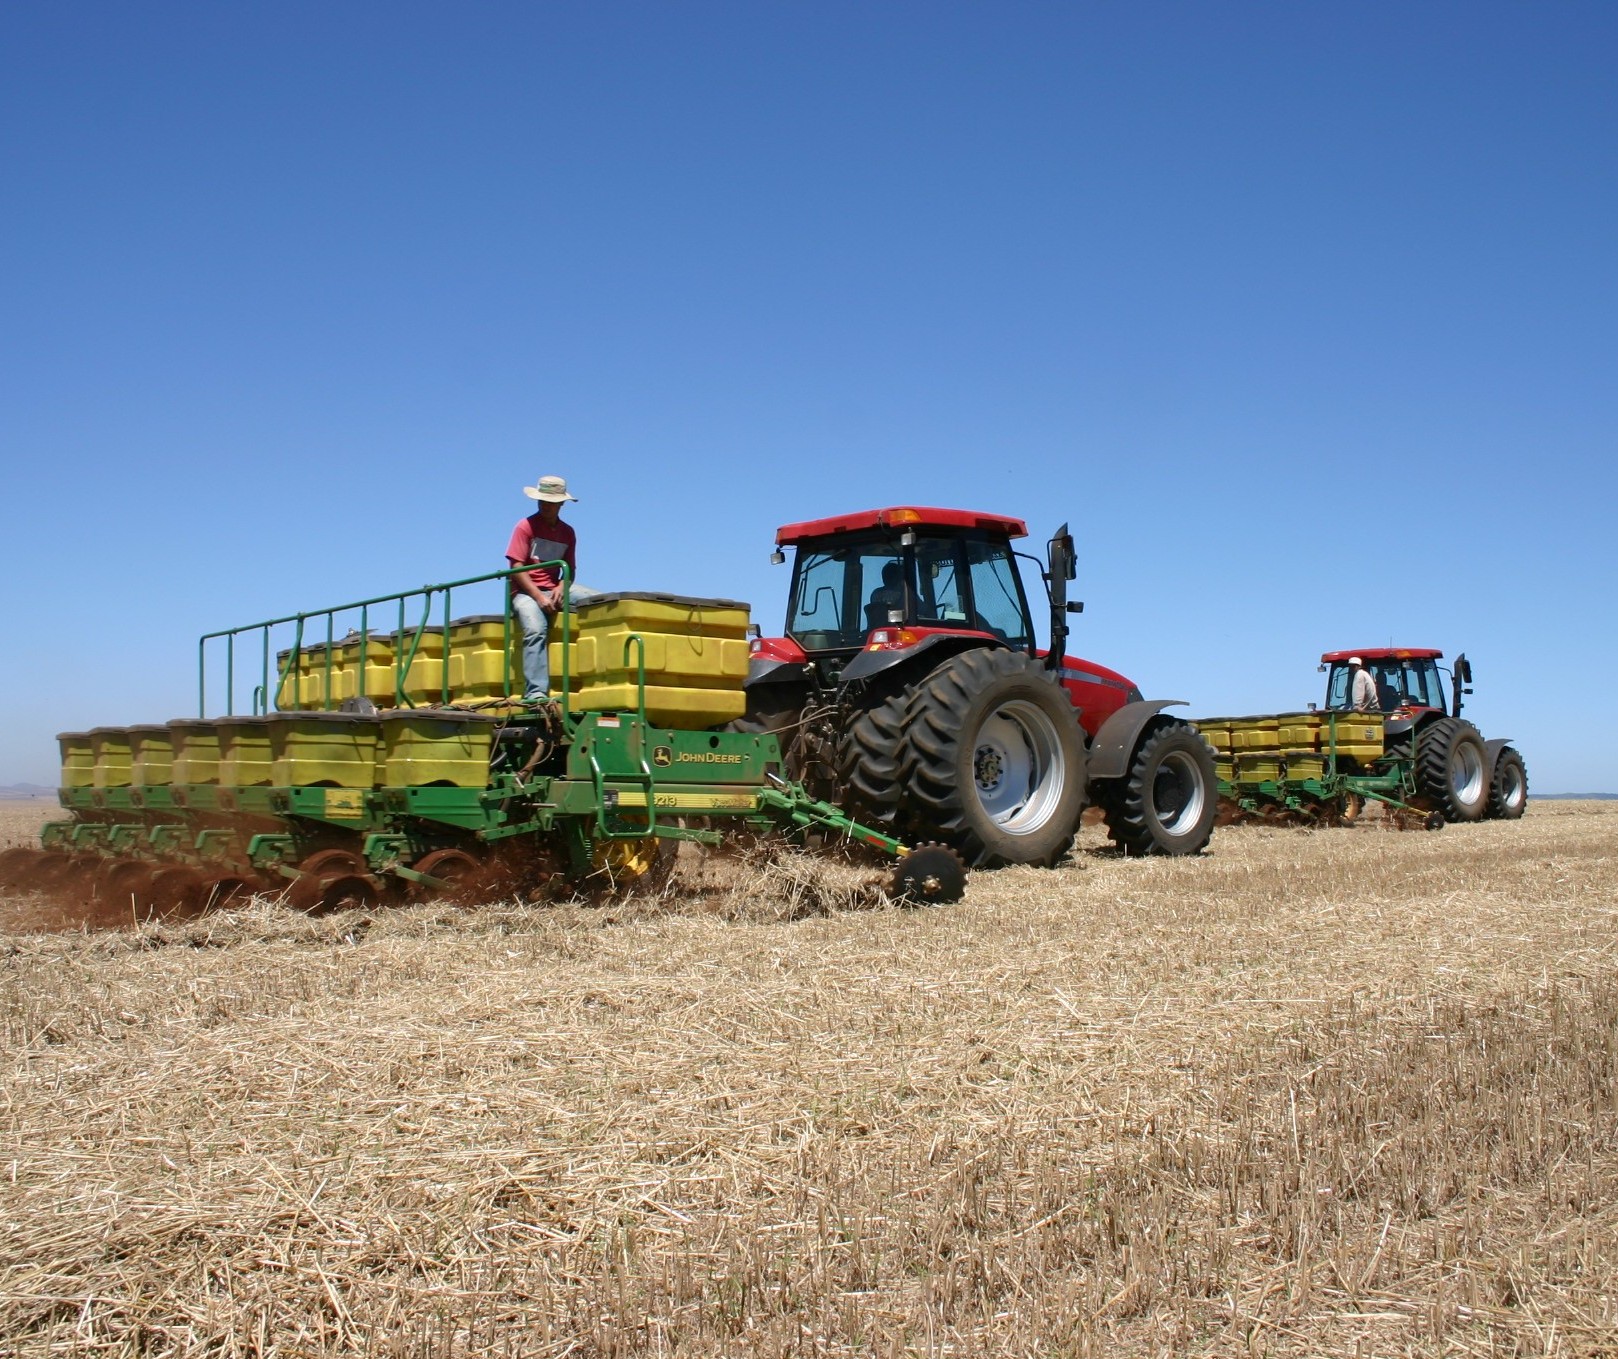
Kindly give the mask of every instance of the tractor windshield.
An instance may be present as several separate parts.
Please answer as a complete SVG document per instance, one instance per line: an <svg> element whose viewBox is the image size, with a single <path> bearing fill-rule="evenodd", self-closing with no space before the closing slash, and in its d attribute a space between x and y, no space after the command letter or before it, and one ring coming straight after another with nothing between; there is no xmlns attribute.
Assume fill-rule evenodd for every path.
<svg viewBox="0 0 1618 1359"><path fill-rule="evenodd" d="M787 627L788 634L807 651L861 648L869 631L905 617L904 558L899 543L882 541L841 541L834 546L805 545L798 555Z"/></svg>
<svg viewBox="0 0 1618 1359"><path fill-rule="evenodd" d="M986 536L919 536L915 551L918 587L915 613L909 621L917 625L988 633L1015 648L1028 649L1032 644L1032 631L1021 584L1008 542Z"/></svg>
<svg viewBox="0 0 1618 1359"><path fill-rule="evenodd" d="M802 544L798 555L786 631L808 652L863 647L870 631L890 624L985 632L1021 650L1032 646L1032 629L1023 591L1009 544L990 536L921 533L910 548L885 535Z"/></svg>
<svg viewBox="0 0 1618 1359"><path fill-rule="evenodd" d="M1447 710L1444 688L1436 660L1429 658L1390 658L1370 658L1366 666L1376 685L1378 710L1389 712L1405 707L1420 707ZM1338 662L1332 665L1328 680L1327 708L1345 710L1351 708L1351 669L1346 663Z"/></svg>

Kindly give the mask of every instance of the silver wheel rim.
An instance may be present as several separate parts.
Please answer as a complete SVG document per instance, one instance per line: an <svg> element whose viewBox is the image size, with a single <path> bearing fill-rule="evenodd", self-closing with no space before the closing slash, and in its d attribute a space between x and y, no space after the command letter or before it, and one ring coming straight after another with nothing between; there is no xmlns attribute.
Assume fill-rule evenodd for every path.
<svg viewBox="0 0 1618 1359"><path fill-rule="evenodd" d="M1525 801L1525 789L1522 771L1516 764L1511 763L1503 771L1503 803L1509 809L1515 810Z"/></svg>
<svg viewBox="0 0 1618 1359"><path fill-rule="evenodd" d="M1152 790L1153 813L1162 829L1169 835L1181 835L1193 828L1200 820L1206 801L1206 791L1199 763L1187 752L1171 751L1163 759L1153 777Z"/></svg>
<svg viewBox="0 0 1618 1359"><path fill-rule="evenodd" d="M1451 764L1451 789L1456 802L1464 808L1475 805L1482 800L1484 779L1482 755L1470 741L1458 743L1453 753Z"/></svg>
<svg viewBox="0 0 1618 1359"><path fill-rule="evenodd" d="M1012 835L1029 835L1043 827L1057 810L1066 784L1065 758L1054 720L1037 706L1021 699L1000 704L982 723L974 745L972 775L980 805L995 824Z"/></svg>

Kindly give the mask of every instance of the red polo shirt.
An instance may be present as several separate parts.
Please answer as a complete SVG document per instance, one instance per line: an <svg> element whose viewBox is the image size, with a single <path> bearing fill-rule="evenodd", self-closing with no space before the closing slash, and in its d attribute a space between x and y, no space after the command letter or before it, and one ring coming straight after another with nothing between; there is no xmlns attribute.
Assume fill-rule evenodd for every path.
<svg viewBox="0 0 1618 1359"><path fill-rule="evenodd" d="M506 555L513 564L535 563L560 559L567 563L571 580L577 578L575 555L576 540L574 530L559 518L553 523L545 523L540 514L536 513L519 521L513 530ZM528 578L541 589L553 589L559 582L559 573L553 568L533 570ZM513 576L511 589L515 592L517 587Z"/></svg>

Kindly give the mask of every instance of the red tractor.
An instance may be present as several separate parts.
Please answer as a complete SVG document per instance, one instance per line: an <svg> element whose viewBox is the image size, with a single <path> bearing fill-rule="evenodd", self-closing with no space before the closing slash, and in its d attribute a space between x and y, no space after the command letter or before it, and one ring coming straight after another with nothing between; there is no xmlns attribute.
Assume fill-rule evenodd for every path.
<svg viewBox="0 0 1618 1359"><path fill-rule="evenodd" d="M792 774L816 793L901 836L942 841L973 865L1052 864L1069 849L1088 801L1102 808L1112 839L1129 854L1198 853L1210 839L1218 800L1212 752L1191 724L1163 714L1178 701L1144 701L1136 685L1110 669L1064 654L1068 615L1083 609L1066 601L1066 583L1074 577L1073 543L1064 525L1049 542L1047 563L1013 551L1012 543L1028 534L1023 520L951 508L893 507L787 525L777 531L775 562L796 548L784 636L754 640L743 729L778 733ZM1051 646L1040 650L1017 562L1019 555L1039 569L1049 607Z"/></svg>
<svg viewBox="0 0 1618 1359"><path fill-rule="evenodd" d="M1526 809L1528 781L1523 757L1504 739L1485 740L1473 724L1460 718L1463 694L1471 694L1472 670L1465 655L1458 655L1452 668L1453 693L1446 704L1441 651L1421 648L1367 648L1324 653L1320 669L1328 672L1326 709L1343 711L1352 707L1352 661L1360 661L1376 687L1376 709L1386 714L1384 729L1387 755L1412 759L1418 791L1449 822L1471 822L1487 817L1516 820Z"/></svg>

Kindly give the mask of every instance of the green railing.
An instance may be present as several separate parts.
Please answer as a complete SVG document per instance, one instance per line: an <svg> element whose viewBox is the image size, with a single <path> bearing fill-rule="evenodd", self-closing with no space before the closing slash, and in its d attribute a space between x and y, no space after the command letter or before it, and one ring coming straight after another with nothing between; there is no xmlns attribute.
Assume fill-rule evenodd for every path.
<svg viewBox="0 0 1618 1359"><path fill-rule="evenodd" d="M199 640L199 717L208 718L208 644L224 642L224 716L235 715L238 640L256 633L259 643L256 669L259 680L252 693L252 715L266 714L292 684L292 708L301 708L304 704L302 658L306 654L323 656L318 695L323 711L337 707L331 688L337 651L349 644L350 636L336 637L338 616L358 613L357 645L360 682L363 691L372 636L372 610L396 607L397 631L382 635L392 642L395 707L416 707L405 685L426 634L437 629L443 638L441 702L451 702L450 670L453 592L544 567L558 570L564 597L557 616L561 622L562 657L560 699L564 720L568 717L571 623L571 573L565 562L558 560L505 569L463 579L294 614L204 634ZM503 603L503 635L502 696L512 697L509 666L513 627L512 594L506 590ZM272 630L291 626L293 630L284 665L272 666ZM305 628L324 620L325 640L308 643ZM407 609L414 600L420 600L421 618L413 628L407 627ZM442 623L435 629L432 620L440 596Z"/></svg>

